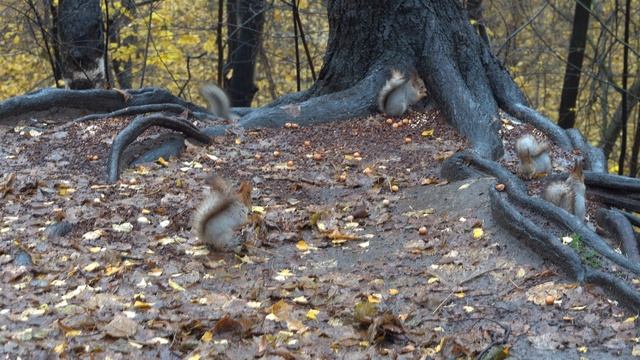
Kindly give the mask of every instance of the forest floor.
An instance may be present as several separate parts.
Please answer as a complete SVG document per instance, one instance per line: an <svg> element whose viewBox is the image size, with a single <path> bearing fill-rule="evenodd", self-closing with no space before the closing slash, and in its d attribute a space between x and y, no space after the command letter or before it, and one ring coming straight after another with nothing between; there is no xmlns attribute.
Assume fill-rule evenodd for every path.
<svg viewBox="0 0 640 360"><path fill-rule="evenodd" d="M512 358L598 359L637 354L636 317L606 298L598 288L584 287L570 281L492 221L487 189L496 182L488 178L449 183L439 178L441 161L467 145L435 112L411 115L404 124L392 126L381 116L313 127L258 130L220 137L209 147L188 146L182 156L125 170L119 183L105 186L105 164L111 139L130 119L112 119L68 127L0 129L0 353L10 358L46 358L52 355L103 358L354 359L396 357L401 359L474 357L492 343L506 338L506 346ZM205 192L205 178L214 172L236 184L243 180L253 181L254 222L243 231L248 243L242 253L211 253L190 231L190 216ZM508 152L503 162L514 169L513 140L524 127L503 122ZM47 236L52 223L64 220L72 224L71 232L61 237ZM539 192L540 183L531 183L531 192Z"/></svg>

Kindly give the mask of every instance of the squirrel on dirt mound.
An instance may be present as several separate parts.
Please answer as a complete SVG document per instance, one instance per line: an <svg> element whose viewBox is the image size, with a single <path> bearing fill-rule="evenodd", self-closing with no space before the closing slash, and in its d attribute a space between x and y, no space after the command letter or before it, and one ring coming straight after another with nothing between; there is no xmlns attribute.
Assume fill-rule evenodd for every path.
<svg viewBox="0 0 640 360"><path fill-rule="evenodd" d="M193 216L192 230L205 244L217 251L232 251L242 244L242 239L234 233L247 223L251 205L251 195L252 187L249 182L242 182L236 192L221 177L215 176L208 179L210 192L197 208Z"/></svg>
<svg viewBox="0 0 640 360"><path fill-rule="evenodd" d="M378 108L383 113L392 116L400 116L412 105L428 95L424 81L414 72L410 78L406 78L404 74L398 70L392 69L391 76L380 91L378 98Z"/></svg>

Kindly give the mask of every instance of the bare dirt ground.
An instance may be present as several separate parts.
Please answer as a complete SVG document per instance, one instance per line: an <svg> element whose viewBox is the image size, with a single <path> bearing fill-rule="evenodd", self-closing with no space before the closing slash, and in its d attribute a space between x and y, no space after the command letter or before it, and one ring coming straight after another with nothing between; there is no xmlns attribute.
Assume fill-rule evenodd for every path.
<svg viewBox="0 0 640 360"><path fill-rule="evenodd" d="M379 117L298 129L259 130L221 137L210 147L191 146L179 157L125 171L119 184L105 185L105 164L111 140L130 119L111 119L62 129L0 129L0 209L0 353L8 358L89 357L105 358L352 359L379 358L471 358L509 333L506 344L494 347L518 359L540 358L593 359L630 357L636 346L636 318L603 295L599 289L573 284L493 222L486 190L495 184L493 179L478 179L449 184L438 177L441 161L467 145L436 113L413 114L407 124L395 127ZM237 184L243 179L253 181L254 223L243 231L248 243L242 253L210 253L190 231L190 216L205 190L204 179L214 172ZM62 237L48 236L53 222L71 222L71 232ZM505 125L505 139L511 146L517 130ZM508 153L503 162L513 168L513 155ZM539 183L532 183L532 193L539 191ZM549 295L555 304L545 304Z"/></svg>

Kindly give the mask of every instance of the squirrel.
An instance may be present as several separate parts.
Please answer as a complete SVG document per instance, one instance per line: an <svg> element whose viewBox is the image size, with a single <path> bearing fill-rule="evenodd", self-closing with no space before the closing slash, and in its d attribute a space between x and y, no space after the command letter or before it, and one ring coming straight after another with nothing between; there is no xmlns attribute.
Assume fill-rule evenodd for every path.
<svg viewBox="0 0 640 360"><path fill-rule="evenodd" d="M550 147L547 142L538 143L532 134L526 134L519 138L516 143L516 152L520 162L520 167L519 172L521 176L527 179L531 179L538 174L547 173L551 172L552 165L549 153Z"/></svg>
<svg viewBox="0 0 640 360"><path fill-rule="evenodd" d="M568 178L563 182L553 182L546 187L543 194L544 199L562 208L576 216L584 223L586 212L586 207L585 198L586 188L584 182L583 166L582 161L576 160L573 168Z"/></svg>
<svg viewBox="0 0 640 360"><path fill-rule="evenodd" d="M206 101L208 105L207 107L209 112L210 112L216 116L225 119L231 120L232 118L230 102L228 95L219 87L211 83L207 83L200 88L200 92Z"/></svg>
<svg viewBox="0 0 640 360"><path fill-rule="evenodd" d="M252 187L249 182L242 182L237 191L233 191L223 178L215 176L207 180L210 186L210 192L196 210L193 217L192 229L199 239L201 239L205 244L218 251L226 251L235 250L242 242L241 238L235 235L234 232L248 221L248 216L251 206L251 193Z"/></svg>
<svg viewBox="0 0 640 360"><path fill-rule="evenodd" d="M427 90L424 81L414 72L410 78L406 78L404 74L394 68L391 72L391 76L380 91L378 98L378 108L383 113L392 116L401 116L407 109L407 108L427 96Z"/></svg>

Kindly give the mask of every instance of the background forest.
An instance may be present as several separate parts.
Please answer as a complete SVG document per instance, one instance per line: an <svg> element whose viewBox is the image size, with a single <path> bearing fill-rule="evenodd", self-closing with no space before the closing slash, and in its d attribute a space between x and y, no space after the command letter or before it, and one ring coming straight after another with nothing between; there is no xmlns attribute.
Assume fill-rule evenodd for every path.
<svg viewBox="0 0 640 360"><path fill-rule="evenodd" d="M220 76L231 77L225 62L229 57L227 35L230 30L226 17L229 6L265 5L261 43L256 56L257 65L255 83L259 89L251 106L262 106L283 94L306 88L313 83L313 72L320 69L328 35L325 3L321 1L299 0L295 3L284 1L229 1L224 4L213 0L114 1L106 0L100 4L109 23L109 67L115 88L134 88L149 86L164 87L188 100L203 104L197 89L205 82L220 82ZM630 3L629 41L625 42L625 5L623 1L615 0L593 2L585 0L578 2L582 18L575 17L576 1L525 1L470 1L463 5L477 9L472 15L474 25L482 24L494 52L524 91L532 106L557 121L573 25L578 29L588 26L577 104L572 110L576 113L576 125L596 146L615 141L615 147L605 147L612 173L617 172L621 137L613 122L623 123L622 93L628 94L626 147L629 153L640 148L637 132L640 115L636 106L640 92L640 15L640 7ZM52 52L51 19L58 1L1 0L0 15L3 19L0 31L0 98L5 98L43 87L56 86L48 54ZM626 88L623 82L624 43L628 44L628 78ZM631 164L625 161L625 174L637 175L637 156L633 156ZM301 26L296 27L294 4L299 12ZM63 86L62 80L57 80L57 86Z"/></svg>

